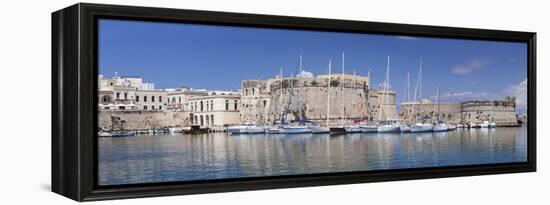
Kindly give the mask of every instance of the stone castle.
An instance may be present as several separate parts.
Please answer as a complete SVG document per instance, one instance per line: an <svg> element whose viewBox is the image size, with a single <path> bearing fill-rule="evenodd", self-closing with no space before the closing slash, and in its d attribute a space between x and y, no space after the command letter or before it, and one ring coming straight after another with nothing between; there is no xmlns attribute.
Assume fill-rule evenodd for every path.
<svg viewBox="0 0 550 205"><path fill-rule="evenodd" d="M330 76L326 75L320 75L314 78L285 78L278 76L272 79L264 80L243 80L241 88L241 122L252 122L260 124L270 124L276 122L280 122L283 111L289 111L285 120L315 120L319 121L327 119L327 110L329 120L333 123L341 123L343 119L347 122L360 120L369 121L382 121L398 118L395 101L395 95L394 91L388 91L388 103L382 104L384 91L379 89L369 89L369 77L345 74L336 74ZM329 104L331 109L326 110Z"/></svg>
<svg viewBox="0 0 550 205"><path fill-rule="evenodd" d="M437 104L426 100L424 100L418 103L402 103L401 106L400 118L404 121L415 121L424 117L430 117L430 121L438 118L449 123L467 123L471 122L479 124L485 121L492 121L496 122L498 126L512 126L517 125L517 121L515 109L516 108L515 97L507 97L503 100L484 100L468 101L457 103L439 103L439 113L437 113Z"/></svg>

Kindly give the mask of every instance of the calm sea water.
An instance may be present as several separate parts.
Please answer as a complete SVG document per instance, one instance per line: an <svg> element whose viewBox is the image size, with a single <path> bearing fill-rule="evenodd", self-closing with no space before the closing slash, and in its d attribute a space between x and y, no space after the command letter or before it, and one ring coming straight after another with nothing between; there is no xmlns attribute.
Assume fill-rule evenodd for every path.
<svg viewBox="0 0 550 205"><path fill-rule="evenodd" d="M260 135L230 135L226 133L212 133L200 135L144 135L132 137L110 138L99 138L99 185L106 185L197 180L284 175L373 170L393 169L511 162L527 162L527 130L525 126L516 128L472 129L459 129L450 132L413 134L409 133L397 134L366 133L331 136L327 134Z"/></svg>

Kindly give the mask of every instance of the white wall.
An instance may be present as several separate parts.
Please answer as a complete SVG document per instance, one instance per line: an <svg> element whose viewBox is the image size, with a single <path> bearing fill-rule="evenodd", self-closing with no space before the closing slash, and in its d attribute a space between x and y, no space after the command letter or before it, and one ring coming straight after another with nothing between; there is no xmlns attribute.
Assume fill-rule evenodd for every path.
<svg viewBox="0 0 550 205"><path fill-rule="evenodd" d="M77 1L58 0L54 1L2 1L0 8L0 18L2 29L0 40L1 61L0 59L2 93L14 100L2 100L2 140L0 144L0 160L2 164L0 174L0 204L73 204L70 200L49 192L50 180L50 43L50 12L71 5ZM362 20L450 26L532 31L538 32L538 105L547 104L549 96L543 93L545 88L550 88L550 81L541 80L550 77L548 66L550 27L546 19L550 18L547 5L542 1L527 0L521 1L481 1L467 0L450 2L433 0L399 1L384 0L372 1L348 1L344 0L320 2L316 1L276 0L261 1L245 0L220 1L208 0L166 0L158 1L136 0L88 0L88 2L225 11ZM96 204L236 204L242 205L321 204L473 204L541 204L549 198L548 192L550 177L548 131L539 129L538 148L539 172L531 173L421 180L349 185L216 194L124 200L101 202ZM549 109L538 106L539 126L548 124ZM33 91L32 99L26 100L30 95L19 90ZM18 80L17 76L25 76L25 81ZM26 107L33 107L37 109L22 110Z"/></svg>

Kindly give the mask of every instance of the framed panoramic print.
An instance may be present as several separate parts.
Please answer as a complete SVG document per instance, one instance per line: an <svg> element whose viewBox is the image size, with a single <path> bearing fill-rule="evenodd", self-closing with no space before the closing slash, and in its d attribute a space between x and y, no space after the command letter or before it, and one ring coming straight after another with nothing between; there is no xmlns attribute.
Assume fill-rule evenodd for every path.
<svg viewBox="0 0 550 205"><path fill-rule="evenodd" d="M536 171L535 33L292 17L171 9L89 4L79 4L52 13L52 191L79 201L278 188L522 172Z"/></svg>

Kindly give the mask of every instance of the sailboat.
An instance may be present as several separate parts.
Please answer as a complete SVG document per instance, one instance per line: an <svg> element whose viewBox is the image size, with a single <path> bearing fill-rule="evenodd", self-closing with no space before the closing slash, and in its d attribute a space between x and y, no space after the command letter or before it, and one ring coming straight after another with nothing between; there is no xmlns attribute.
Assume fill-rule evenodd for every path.
<svg viewBox="0 0 550 205"><path fill-rule="evenodd" d="M285 131L281 126L280 124L275 126L269 127L266 129L266 133L273 134L284 134L285 132ZM281 87L279 90L279 95L281 98L283 91L282 93L283 75L283 69L281 66L279 77L279 82ZM281 113L280 112L279 119L282 124L283 108L283 101L281 100L279 100L279 109Z"/></svg>
<svg viewBox="0 0 550 205"><path fill-rule="evenodd" d="M331 59L329 59L328 69L328 73L329 77L327 91L327 104L326 121L326 125L327 126L323 127L319 125L310 127L312 133L316 134L325 133L330 133L329 123L330 107L330 91L331 67Z"/></svg>
<svg viewBox="0 0 550 205"><path fill-rule="evenodd" d="M375 124L368 124L364 122L362 122L359 124L359 128L362 133L374 133L378 131L378 126ZM368 94L366 94L367 100L367 109L368 117L367 121L370 122L372 113L369 104L370 106L370 98ZM367 87L370 88L371 74L371 70L369 67L368 76L368 82Z"/></svg>
<svg viewBox="0 0 550 205"><path fill-rule="evenodd" d="M433 128L433 132L443 132L448 131L448 125L440 119L439 115L440 113L440 108L439 103L440 99L440 86L438 81L437 94L436 107L437 111L437 115L434 127Z"/></svg>
<svg viewBox="0 0 550 205"><path fill-rule="evenodd" d="M407 95L407 102L410 102L410 73L407 73L406 83L404 91L405 95ZM411 130L410 126L406 123L405 123L400 126L400 131L403 132L410 132ZM402 98L405 99L405 98L406 97Z"/></svg>
<svg viewBox="0 0 550 205"><path fill-rule="evenodd" d="M346 131L346 133L357 133L361 132L360 127L357 125L351 124L353 125L345 125L344 128ZM355 70L353 73L354 78L352 80L352 84L353 88L352 91L355 91Z"/></svg>
<svg viewBox="0 0 550 205"><path fill-rule="evenodd" d="M281 124L282 124L281 128L283 129L286 134L296 134L307 133L311 133L311 129L308 127L302 122L293 123L287 124L286 121L286 117L288 114L290 110L292 103L292 97L294 94L294 81L295 77L294 74L291 74L291 87L287 106L286 110L283 114L282 120ZM300 54L300 71L302 70L301 65L302 57Z"/></svg>
<svg viewBox="0 0 550 205"><path fill-rule="evenodd" d="M386 72L385 82L383 94L382 99L383 97L383 105L385 101L385 105L386 107L385 111L386 119L385 124L377 126L377 131L380 133L399 132L400 128L399 123L398 124L395 120L391 120L388 118L389 104L389 94L388 96L389 88L389 81L390 62L390 58L388 55L388 60ZM379 123L381 120L381 116L382 112L380 112L379 119Z"/></svg>
<svg viewBox="0 0 550 205"><path fill-rule="evenodd" d="M417 78L416 87L415 85L414 102L412 108L411 119L414 114L415 110L415 105L420 102L421 97L422 83L421 84L422 78L421 79L422 73L422 60L420 61L419 72ZM428 123L424 123L425 119L421 118L421 122L414 123L411 127L411 132L415 133L418 132L432 132L433 130L433 125ZM417 90L418 92L418 99L417 96Z"/></svg>

